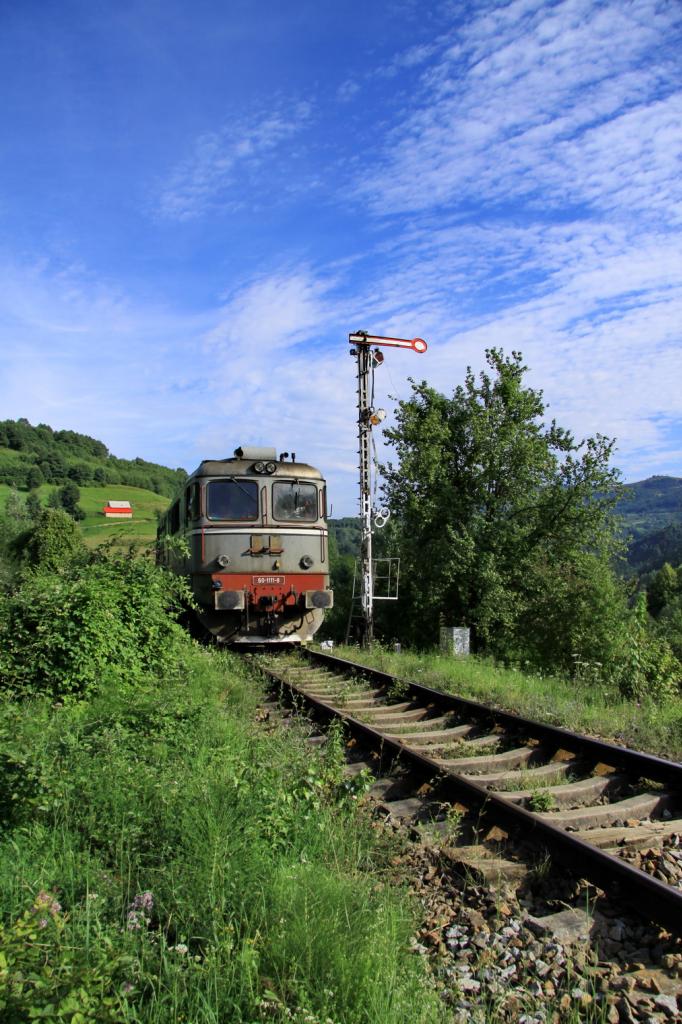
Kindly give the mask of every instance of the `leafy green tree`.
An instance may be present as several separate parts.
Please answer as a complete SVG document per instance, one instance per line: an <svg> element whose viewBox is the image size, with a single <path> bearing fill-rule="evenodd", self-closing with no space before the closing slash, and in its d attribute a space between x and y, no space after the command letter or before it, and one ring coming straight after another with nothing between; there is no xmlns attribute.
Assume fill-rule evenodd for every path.
<svg viewBox="0 0 682 1024"><path fill-rule="evenodd" d="M59 501L62 508L77 521L85 518L85 514L78 504L80 497L80 491L76 483L72 481L69 481L58 490Z"/></svg>
<svg viewBox="0 0 682 1024"><path fill-rule="evenodd" d="M7 520L18 526L23 526L27 518L27 514L25 502L15 487L13 487L7 497L5 504L5 513Z"/></svg>
<svg viewBox="0 0 682 1024"><path fill-rule="evenodd" d="M39 516L42 510L42 505L39 496L35 491L31 491L27 497L26 502L26 509L28 517L35 522Z"/></svg>
<svg viewBox="0 0 682 1024"><path fill-rule="evenodd" d="M29 490L34 490L44 484L45 479L42 471L38 465L34 465L28 470L27 479L27 486Z"/></svg>
<svg viewBox="0 0 682 1024"><path fill-rule="evenodd" d="M40 511L32 527L20 534L13 542L14 553L19 562L26 566L49 570L61 568L78 554L84 551L83 541L79 530L73 518L61 509L46 508Z"/></svg>
<svg viewBox="0 0 682 1024"><path fill-rule="evenodd" d="M627 613L625 594L610 566L620 547L612 509L619 495L618 472L609 465L614 443L601 435L578 442L554 421L544 423L546 406L541 392L527 386L521 354L487 350L488 369L477 378L469 368L464 382L449 398L424 383L414 384L411 399L398 403L396 427L385 432L398 460L383 468L386 498L392 510L392 542L402 559L397 634L422 646L435 640L440 619L472 626L475 649L553 669L571 669L574 660L603 662L611 657Z"/></svg>
<svg viewBox="0 0 682 1024"><path fill-rule="evenodd" d="M679 569L677 571L666 561L654 576L648 588L646 601L649 612L654 618L658 617L665 607L673 601L682 590L682 574Z"/></svg>
<svg viewBox="0 0 682 1024"><path fill-rule="evenodd" d="M94 472L93 478L95 484L100 485L104 485L107 481L106 472L103 467L97 467Z"/></svg>
<svg viewBox="0 0 682 1024"><path fill-rule="evenodd" d="M68 468L68 478L81 486L86 486L91 483L93 476L93 471L90 465L82 462Z"/></svg>

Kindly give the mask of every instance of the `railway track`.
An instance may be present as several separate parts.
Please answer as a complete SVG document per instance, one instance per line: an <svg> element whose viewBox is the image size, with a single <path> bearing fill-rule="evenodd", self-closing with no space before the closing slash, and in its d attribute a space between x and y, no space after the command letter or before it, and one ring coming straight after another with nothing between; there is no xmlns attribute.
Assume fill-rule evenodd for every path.
<svg viewBox="0 0 682 1024"><path fill-rule="evenodd" d="M435 830L448 833L453 807L461 827L459 859L481 870L484 875L520 875L529 852L542 849L576 875L632 906L642 916L682 935L682 878L650 875L625 859L629 851L661 846L671 836L682 835L682 765L498 710L320 652L306 650L304 659L283 660L262 670L271 682L324 723L339 718L354 742L355 760L348 771L370 769L375 777L371 792L397 818L430 823Z"/></svg>

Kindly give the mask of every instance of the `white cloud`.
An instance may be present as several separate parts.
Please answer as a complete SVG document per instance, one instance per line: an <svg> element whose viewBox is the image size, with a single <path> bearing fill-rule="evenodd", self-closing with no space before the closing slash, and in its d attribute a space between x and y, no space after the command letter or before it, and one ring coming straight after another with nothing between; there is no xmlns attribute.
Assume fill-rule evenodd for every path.
<svg viewBox="0 0 682 1024"><path fill-rule="evenodd" d="M466 201L504 203L520 197L543 208L587 201L603 209L627 202L643 210L674 204L679 215L682 196L678 164L682 149L679 127L682 94L674 88L679 79L679 59L666 46L682 25L682 7L645 0L596 5L590 0L568 0L551 6L542 1L517 2L491 9L458 32L458 40L424 72L414 102L391 133L378 167L358 187L377 212L424 210L444 203L456 208Z"/></svg>
<svg viewBox="0 0 682 1024"><path fill-rule="evenodd" d="M353 370L341 331L334 352L319 342L340 315L331 294L335 278L318 278L302 267L247 281L224 302L193 316L169 308L142 306L123 294L100 284L81 268L58 269L47 263L30 267L3 264L0 281L0 376L3 382L3 416L48 423L56 428L77 429L102 439L115 454L193 468L203 457L228 457L239 443L275 444L326 471L337 512L353 512L355 502L352 494L355 402Z"/></svg>
<svg viewBox="0 0 682 1024"><path fill-rule="evenodd" d="M271 110L248 117L233 118L220 129L202 134L194 143L191 155L176 168L162 187L158 205L161 215L170 219L187 220L205 212L217 205L229 209L244 205L244 194L234 188L241 173L256 174L261 165L288 143L306 127L311 117L311 104L302 101L288 105L273 106ZM271 189L275 169L269 164L269 185Z"/></svg>

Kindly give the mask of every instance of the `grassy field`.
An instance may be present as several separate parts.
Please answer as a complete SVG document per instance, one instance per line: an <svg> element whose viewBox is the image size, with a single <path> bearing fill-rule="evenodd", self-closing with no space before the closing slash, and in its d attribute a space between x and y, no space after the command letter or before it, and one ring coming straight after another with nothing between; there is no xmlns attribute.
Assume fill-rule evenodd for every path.
<svg viewBox="0 0 682 1024"><path fill-rule="evenodd" d="M638 703L624 699L618 694L602 686L553 676L544 676L501 667L490 660L473 657L464 659L443 655L438 652L397 654L377 646L371 653L355 647L338 646L333 652L337 655L443 691L474 699L545 722L584 732L676 760L682 760L682 698L672 699L660 705L651 701Z"/></svg>
<svg viewBox="0 0 682 1024"><path fill-rule="evenodd" d="M149 543L155 539L157 523L156 511L163 511L168 507L169 499L150 491L125 485L107 485L94 487L80 487L80 505L87 516L80 524L87 546L92 547L113 537L123 545L132 542ZM131 502L133 513L133 519L117 521L105 518L102 511L108 500L127 500ZM44 485L37 490L41 500L45 503L49 495L55 488L51 485ZM0 505L3 505L10 490L9 485L0 485Z"/></svg>
<svg viewBox="0 0 682 1024"><path fill-rule="evenodd" d="M170 679L141 681L124 693L105 689L83 701L53 707L51 698L0 702L0 738L5 784L0 803L0 1019L21 1023L36 1018L94 1024L129 1022L204 1024L274 1022L305 1024L435 1024L445 1018L422 961L408 950L416 922L411 901L401 890L377 885L374 872L394 854L346 787L340 741L313 752L298 729L268 731L257 719L258 683L247 677L244 662L194 649Z"/></svg>

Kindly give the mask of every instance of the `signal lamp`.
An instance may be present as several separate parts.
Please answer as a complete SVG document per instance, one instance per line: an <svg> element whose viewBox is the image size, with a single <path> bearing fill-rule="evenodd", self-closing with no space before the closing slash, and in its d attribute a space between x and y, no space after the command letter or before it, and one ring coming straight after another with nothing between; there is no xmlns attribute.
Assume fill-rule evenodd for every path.
<svg viewBox="0 0 682 1024"><path fill-rule="evenodd" d="M370 415L370 423L374 426L376 426L383 422L386 417L386 411L380 408L379 409L372 411Z"/></svg>
<svg viewBox="0 0 682 1024"><path fill-rule="evenodd" d="M377 347L372 353L372 362L374 367L381 365L384 361L384 355Z"/></svg>

